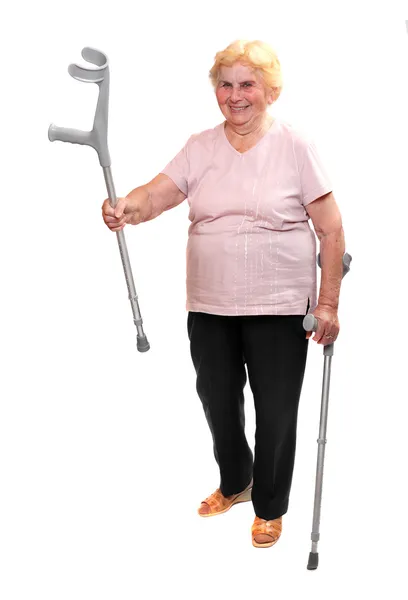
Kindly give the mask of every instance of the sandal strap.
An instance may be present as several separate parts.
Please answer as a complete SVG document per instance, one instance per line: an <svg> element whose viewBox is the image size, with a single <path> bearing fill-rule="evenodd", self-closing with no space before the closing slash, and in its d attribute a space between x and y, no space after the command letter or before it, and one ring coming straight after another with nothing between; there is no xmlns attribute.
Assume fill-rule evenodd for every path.
<svg viewBox="0 0 408 600"><path fill-rule="evenodd" d="M229 501L225 498L222 494L219 488L201 503L207 504L210 508L212 513L221 510L227 506Z"/></svg>
<svg viewBox="0 0 408 600"><path fill-rule="evenodd" d="M276 541L280 537L282 530L282 517L272 520L267 521L260 518L256 516L254 522L252 526L252 535L253 539L256 535L265 534L271 536Z"/></svg>

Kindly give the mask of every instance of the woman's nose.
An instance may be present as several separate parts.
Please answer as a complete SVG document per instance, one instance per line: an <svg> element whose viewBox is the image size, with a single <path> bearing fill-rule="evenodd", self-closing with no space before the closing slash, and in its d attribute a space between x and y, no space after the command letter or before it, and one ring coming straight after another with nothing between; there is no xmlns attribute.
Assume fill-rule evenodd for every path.
<svg viewBox="0 0 408 600"><path fill-rule="evenodd" d="M241 89L238 87L233 87L231 93L231 99L232 101L236 101L240 99L241 97Z"/></svg>

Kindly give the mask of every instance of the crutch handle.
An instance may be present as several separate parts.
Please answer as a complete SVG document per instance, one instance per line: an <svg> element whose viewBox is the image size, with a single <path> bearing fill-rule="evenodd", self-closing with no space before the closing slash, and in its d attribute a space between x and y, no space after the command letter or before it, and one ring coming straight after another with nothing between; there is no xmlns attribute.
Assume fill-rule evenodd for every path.
<svg viewBox="0 0 408 600"><path fill-rule="evenodd" d="M305 330L309 332L311 331L316 332L318 328L318 320L314 315L310 313L304 317L303 322L303 326ZM324 356L333 356L334 352L334 342L323 346L323 352Z"/></svg>
<svg viewBox="0 0 408 600"><path fill-rule="evenodd" d="M303 324L304 329L309 332L312 331L312 332L316 332L318 328L318 321L316 317L312 314L309 314L304 317Z"/></svg>
<svg viewBox="0 0 408 600"><path fill-rule="evenodd" d="M86 145L90 145L91 139L91 132L68 128L64 128L51 124L48 131L48 137L51 142L56 141L61 141L65 142L81 144Z"/></svg>

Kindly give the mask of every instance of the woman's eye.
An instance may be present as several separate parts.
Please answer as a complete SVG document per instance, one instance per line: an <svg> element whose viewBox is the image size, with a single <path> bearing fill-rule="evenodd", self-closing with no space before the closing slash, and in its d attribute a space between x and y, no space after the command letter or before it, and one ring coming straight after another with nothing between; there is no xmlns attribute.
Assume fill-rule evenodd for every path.
<svg viewBox="0 0 408 600"><path fill-rule="evenodd" d="M252 87L254 85L250 82L246 82L241 84L241 87L248 88ZM224 88L231 87L231 83L225 82L223 82L221 86L222 87Z"/></svg>

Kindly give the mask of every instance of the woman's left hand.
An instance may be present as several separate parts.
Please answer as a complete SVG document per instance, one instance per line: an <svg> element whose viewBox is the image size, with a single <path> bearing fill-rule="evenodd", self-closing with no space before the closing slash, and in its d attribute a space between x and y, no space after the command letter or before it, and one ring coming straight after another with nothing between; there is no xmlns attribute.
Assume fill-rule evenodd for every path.
<svg viewBox="0 0 408 600"><path fill-rule="evenodd" d="M327 345L335 342L338 336L340 327L338 317L337 310L329 306L318 304L316 308L313 312L313 314L318 321L318 328L312 339L319 344ZM307 332L305 337L310 338L313 332Z"/></svg>

